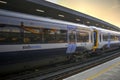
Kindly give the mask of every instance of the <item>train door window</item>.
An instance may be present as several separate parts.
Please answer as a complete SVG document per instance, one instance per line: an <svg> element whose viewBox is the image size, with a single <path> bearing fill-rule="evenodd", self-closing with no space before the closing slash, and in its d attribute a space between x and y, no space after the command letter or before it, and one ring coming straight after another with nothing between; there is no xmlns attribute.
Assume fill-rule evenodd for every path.
<svg viewBox="0 0 120 80"><path fill-rule="evenodd" d="M83 37L84 42L89 42L89 33L87 32L85 32L81 34Z"/></svg>
<svg viewBox="0 0 120 80"><path fill-rule="evenodd" d="M118 35L118 38L120 42L120 35Z"/></svg>
<svg viewBox="0 0 120 80"><path fill-rule="evenodd" d="M114 35L115 37L115 41L117 41L117 39L116 35Z"/></svg>
<svg viewBox="0 0 120 80"><path fill-rule="evenodd" d="M113 35L113 41L115 41L115 35Z"/></svg>
<svg viewBox="0 0 120 80"><path fill-rule="evenodd" d="M113 35L111 35L111 41L113 41Z"/></svg>
<svg viewBox="0 0 120 80"><path fill-rule="evenodd" d="M91 41L93 44L93 34L92 36L93 32L91 32L90 36L91 34Z"/></svg>
<svg viewBox="0 0 120 80"><path fill-rule="evenodd" d="M68 32L69 36L69 42L75 42L75 31L73 30L71 30Z"/></svg>
<svg viewBox="0 0 120 80"><path fill-rule="evenodd" d="M99 33L99 39L101 43L101 33Z"/></svg>
<svg viewBox="0 0 120 80"><path fill-rule="evenodd" d="M38 28L36 28L25 26L27 27L24 26L23 30L24 28L24 35L23 42L26 44L41 43L43 43L43 34L42 36L43 32L42 29Z"/></svg>
<svg viewBox="0 0 120 80"><path fill-rule="evenodd" d="M117 40L116 39L114 34L114 38L113 41Z"/></svg>
<svg viewBox="0 0 120 80"><path fill-rule="evenodd" d="M16 44L21 43L21 39L22 39L20 35L20 28L18 26L12 25L7 25L5 24L1 26L0 29L0 44Z"/></svg>
<svg viewBox="0 0 120 80"><path fill-rule="evenodd" d="M103 41L108 41L108 34L103 34ZM111 37L112 37L112 36L111 35Z"/></svg>
<svg viewBox="0 0 120 80"><path fill-rule="evenodd" d="M118 41L120 41L120 36L118 34L117 38L118 36Z"/></svg>
<svg viewBox="0 0 120 80"><path fill-rule="evenodd" d="M77 31L77 42L82 42L80 34L80 31Z"/></svg>
<svg viewBox="0 0 120 80"><path fill-rule="evenodd" d="M97 33L98 32L94 31L94 46L97 46Z"/></svg>

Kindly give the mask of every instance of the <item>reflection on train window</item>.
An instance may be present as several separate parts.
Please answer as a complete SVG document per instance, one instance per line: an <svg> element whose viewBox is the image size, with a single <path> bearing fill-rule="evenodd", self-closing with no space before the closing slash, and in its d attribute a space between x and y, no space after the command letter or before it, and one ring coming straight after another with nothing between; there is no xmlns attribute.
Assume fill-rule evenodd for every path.
<svg viewBox="0 0 120 80"><path fill-rule="evenodd" d="M62 43L60 42L65 43L67 42L67 30L60 30L59 34L57 36L59 37L57 38L58 42Z"/></svg>
<svg viewBox="0 0 120 80"><path fill-rule="evenodd" d="M24 28L24 38L23 39L24 43L42 43L43 42L42 39L42 29L37 28L25 27Z"/></svg>
<svg viewBox="0 0 120 80"><path fill-rule="evenodd" d="M18 27L19 26L5 25L6 24L0 26L0 44L14 44L21 43L21 39L20 30Z"/></svg>
<svg viewBox="0 0 120 80"><path fill-rule="evenodd" d="M63 43L67 42L66 35L67 35L67 31L66 30L62 30L50 29L44 29L44 42L47 43Z"/></svg>
<svg viewBox="0 0 120 80"><path fill-rule="evenodd" d="M37 44L42 43L66 43L67 41L67 30L60 30L54 29L36 28L25 26L19 27L21 26L7 25L0 25L0 44L34 44L39 43Z"/></svg>
<svg viewBox="0 0 120 80"><path fill-rule="evenodd" d="M113 35L111 35L111 41L114 41L115 40L115 36Z"/></svg>
<svg viewBox="0 0 120 80"><path fill-rule="evenodd" d="M118 39L120 42L120 35L118 35Z"/></svg>
<svg viewBox="0 0 120 80"><path fill-rule="evenodd" d="M108 41L108 34L103 34L103 41Z"/></svg>
<svg viewBox="0 0 120 80"><path fill-rule="evenodd" d="M119 41L119 36L117 35L115 35L115 41Z"/></svg>
<svg viewBox="0 0 120 80"><path fill-rule="evenodd" d="M101 41L101 32L99 35L100 43Z"/></svg>
<svg viewBox="0 0 120 80"><path fill-rule="evenodd" d="M75 31L71 31L73 30L69 31L69 41L71 42L75 42Z"/></svg>
<svg viewBox="0 0 120 80"><path fill-rule="evenodd" d="M77 42L89 42L89 33L87 32L80 32L82 31L79 32L78 30L77 35Z"/></svg>
<svg viewBox="0 0 120 80"><path fill-rule="evenodd" d="M114 34L112 35L110 35L110 40L113 41L119 41L119 36ZM103 41L108 41L109 37L108 34L104 34L103 37Z"/></svg>
<svg viewBox="0 0 120 80"><path fill-rule="evenodd" d="M111 41L119 41L119 36L117 35L111 35Z"/></svg>

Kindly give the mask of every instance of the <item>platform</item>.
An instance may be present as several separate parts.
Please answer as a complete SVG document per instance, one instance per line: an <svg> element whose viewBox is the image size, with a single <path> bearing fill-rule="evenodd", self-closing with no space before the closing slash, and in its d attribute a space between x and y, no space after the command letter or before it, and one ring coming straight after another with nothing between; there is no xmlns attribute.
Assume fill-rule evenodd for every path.
<svg viewBox="0 0 120 80"><path fill-rule="evenodd" d="M117 58L102 64L90 69L77 74L64 79L62 80L120 80L120 57Z"/></svg>

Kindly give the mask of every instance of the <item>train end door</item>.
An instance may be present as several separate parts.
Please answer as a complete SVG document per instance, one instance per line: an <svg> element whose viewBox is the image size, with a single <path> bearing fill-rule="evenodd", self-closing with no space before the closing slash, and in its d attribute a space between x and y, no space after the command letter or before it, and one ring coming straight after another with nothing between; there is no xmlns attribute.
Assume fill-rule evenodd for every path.
<svg viewBox="0 0 120 80"><path fill-rule="evenodd" d="M95 30L93 32L93 51L95 51L98 47L98 32L99 31Z"/></svg>
<svg viewBox="0 0 120 80"><path fill-rule="evenodd" d="M66 53L71 54L75 52L76 50L76 44L77 40L76 35L76 27L74 26L67 26L67 32L68 30L67 34L67 38L68 44Z"/></svg>

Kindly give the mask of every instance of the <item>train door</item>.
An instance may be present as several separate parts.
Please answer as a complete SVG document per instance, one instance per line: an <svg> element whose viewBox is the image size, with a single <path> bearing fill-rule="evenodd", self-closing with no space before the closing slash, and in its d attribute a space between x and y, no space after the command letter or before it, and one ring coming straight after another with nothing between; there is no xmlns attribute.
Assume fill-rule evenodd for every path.
<svg viewBox="0 0 120 80"><path fill-rule="evenodd" d="M93 32L93 51L95 51L98 47L98 32L99 31L95 30Z"/></svg>
<svg viewBox="0 0 120 80"><path fill-rule="evenodd" d="M67 38L68 44L66 53L74 53L76 49L76 44L77 40L76 35L76 30L75 26L68 26L67 29L68 33L67 31Z"/></svg>
<svg viewBox="0 0 120 80"><path fill-rule="evenodd" d="M108 42L107 47L110 48L111 40L110 41L111 37L110 35L112 34L108 33Z"/></svg>

